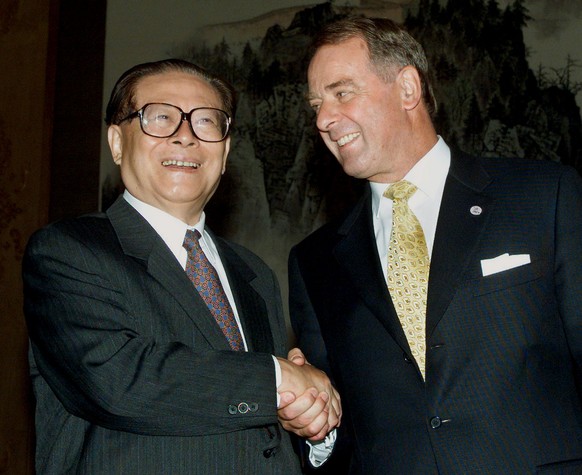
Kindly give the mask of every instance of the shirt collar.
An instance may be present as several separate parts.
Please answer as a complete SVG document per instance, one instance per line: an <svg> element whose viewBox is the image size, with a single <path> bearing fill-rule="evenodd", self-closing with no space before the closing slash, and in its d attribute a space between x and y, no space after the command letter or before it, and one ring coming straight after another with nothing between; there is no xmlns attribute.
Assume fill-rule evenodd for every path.
<svg viewBox="0 0 582 475"><path fill-rule="evenodd" d="M437 201L442 193L442 191L450 165L450 149L439 135L437 142L412 168L405 176L404 179L412 183L432 201ZM386 189L392 183L386 183L370 182L372 194L372 210L375 216L378 214L380 202Z"/></svg>
<svg viewBox="0 0 582 475"><path fill-rule="evenodd" d="M178 255L181 251L186 230L191 229L197 229L203 237L204 234L205 220L205 213L202 212L199 222L193 226L189 226L179 219L160 209L146 203L136 198L129 192L125 189L124 194L124 199L139 212L161 237L175 255Z"/></svg>

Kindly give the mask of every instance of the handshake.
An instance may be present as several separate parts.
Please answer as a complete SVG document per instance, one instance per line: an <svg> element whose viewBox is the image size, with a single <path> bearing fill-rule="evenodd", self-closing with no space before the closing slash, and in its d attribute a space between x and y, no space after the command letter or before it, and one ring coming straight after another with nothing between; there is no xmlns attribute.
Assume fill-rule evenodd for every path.
<svg viewBox="0 0 582 475"><path fill-rule="evenodd" d="M277 390L279 397L278 418L284 429L314 442L323 440L329 432L340 425L342 413L340 397L326 374L308 363L300 349L294 348L288 354L288 359L277 358L281 369L281 383Z"/></svg>

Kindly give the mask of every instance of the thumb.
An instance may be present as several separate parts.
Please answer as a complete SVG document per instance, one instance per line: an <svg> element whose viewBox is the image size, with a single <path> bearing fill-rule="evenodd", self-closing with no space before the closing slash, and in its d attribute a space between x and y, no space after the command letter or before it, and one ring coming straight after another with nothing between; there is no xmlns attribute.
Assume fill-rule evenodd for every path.
<svg viewBox="0 0 582 475"><path fill-rule="evenodd" d="M307 363L305 356L302 351L298 348L294 348L288 352L288 360L295 364L299 366L301 366Z"/></svg>

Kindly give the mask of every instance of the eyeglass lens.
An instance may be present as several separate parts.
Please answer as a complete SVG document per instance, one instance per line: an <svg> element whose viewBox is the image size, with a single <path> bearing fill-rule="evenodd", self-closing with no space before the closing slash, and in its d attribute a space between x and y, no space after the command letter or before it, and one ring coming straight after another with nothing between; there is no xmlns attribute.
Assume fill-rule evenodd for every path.
<svg viewBox="0 0 582 475"><path fill-rule="evenodd" d="M182 121L182 110L175 106L168 104L153 103L145 106L141 115L141 125L145 133L153 136L162 138L172 136L178 129ZM207 108L199 108L192 111L189 118L194 133L200 140L212 142L222 141L225 137L228 131L229 122L228 117L225 112L217 109Z"/></svg>

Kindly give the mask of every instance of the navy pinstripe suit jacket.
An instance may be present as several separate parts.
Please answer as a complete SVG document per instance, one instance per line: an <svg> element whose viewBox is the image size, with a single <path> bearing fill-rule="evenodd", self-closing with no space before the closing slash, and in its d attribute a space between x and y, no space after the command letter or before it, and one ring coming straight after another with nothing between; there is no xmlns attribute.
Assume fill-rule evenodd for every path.
<svg viewBox="0 0 582 475"><path fill-rule="evenodd" d="M288 434L277 423L274 363L271 355L285 354L287 340L278 283L272 271L252 252L213 236L229 278L249 346L249 352L232 352L204 303L176 259L156 232L122 197L104 214L97 214L55 223L35 233L29 242L23 264L25 311L31 344L31 372L36 399L37 471L44 474L80 473L85 474L295 474L301 471Z"/></svg>
<svg viewBox="0 0 582 475"><path fill-rule="evenodd" d="M293 249L290 258L290 306L292 323L301 347L314 365L330 371L342 396L344 419L353 447L352 474L485 474L582 473L582 418L580 376L582 365L582 181L576 171L553 163L515 159L479 159L454 152L441 204L431 262L426 323L427 349L426 383L422 380L386 288L374 238L369 194L341 221L321 228ZM529 263L484 276L480 261L505 255L529 255Z"/></svg>

